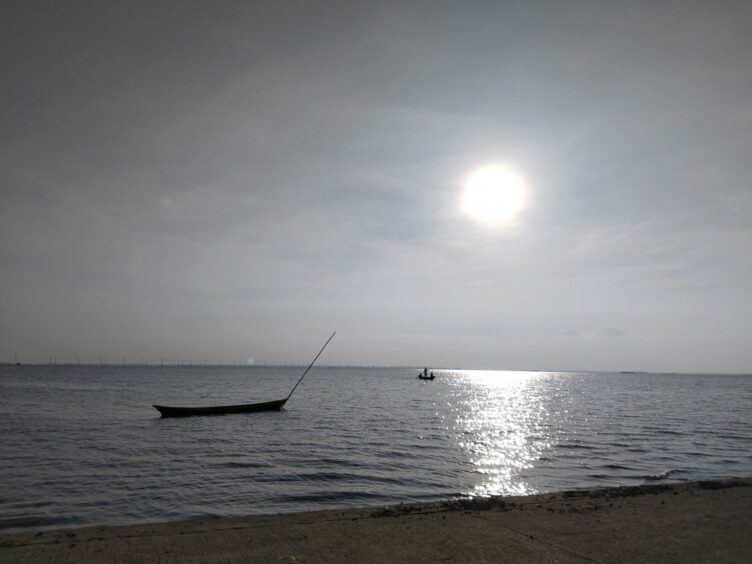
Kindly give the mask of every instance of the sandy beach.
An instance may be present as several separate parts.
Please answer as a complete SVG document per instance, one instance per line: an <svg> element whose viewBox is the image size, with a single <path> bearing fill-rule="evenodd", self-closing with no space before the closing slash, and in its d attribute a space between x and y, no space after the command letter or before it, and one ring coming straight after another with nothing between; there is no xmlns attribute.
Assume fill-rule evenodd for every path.
<svg viewBox="0 0 752 564"><path fill-rule="evenodd" d="M0 534L0 563L47 562L192 562L196 563L233 562L635 562L752 562L752 477L726 480L569 492L518 497L501 497L328 511L147 524L117 527L92 527L32 532Z"/></svg>

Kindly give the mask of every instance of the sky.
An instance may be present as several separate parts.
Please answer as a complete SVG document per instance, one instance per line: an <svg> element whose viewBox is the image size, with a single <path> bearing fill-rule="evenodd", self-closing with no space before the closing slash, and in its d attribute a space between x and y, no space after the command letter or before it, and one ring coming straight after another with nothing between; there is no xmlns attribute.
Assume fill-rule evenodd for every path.
<svg viewBox="0 0 752 564"><path fill-rule="evenodd" d="M0 361L80 361L309 362L332 331L338 333L320 360L325 364L398 365L523 370L637 370L691 372L752 372L752 2L171 2L31 1L4 1L0 45ZM526 205L512 220L493 227L463 213L460 196L469 173L489 164L503 164L525 181Z"/></svg>

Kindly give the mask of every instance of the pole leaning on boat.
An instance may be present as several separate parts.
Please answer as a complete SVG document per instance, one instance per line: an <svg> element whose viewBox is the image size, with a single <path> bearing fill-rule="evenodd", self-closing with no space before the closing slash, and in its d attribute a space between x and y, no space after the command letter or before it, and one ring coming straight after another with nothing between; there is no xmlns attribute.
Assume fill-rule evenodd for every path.
<svg viewBox="0 0 752 564"><path fill-rule="evenodd" d="M286 400L289 400L292 394L298 386L302 381L305 376L319 357L323 351L336 334L336 330L329 338L325 343L319 352L313 360L306 369L303 374L287 396Z"/></svg>

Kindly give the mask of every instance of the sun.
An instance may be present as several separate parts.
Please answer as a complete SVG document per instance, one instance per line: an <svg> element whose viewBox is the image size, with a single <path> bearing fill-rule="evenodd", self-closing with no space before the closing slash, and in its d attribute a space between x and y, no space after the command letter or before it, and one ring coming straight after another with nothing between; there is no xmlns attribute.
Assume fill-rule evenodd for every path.
<svg viewBox="0 0 752 564"><path fill-rule="evenodd" d="M492 226L498 226L511 223L525 206L526 200L526 187L522 177L503 165L489 165L478 168L468 175L465 181L461 197L461 208L464 213L478 222Z"/></svg>

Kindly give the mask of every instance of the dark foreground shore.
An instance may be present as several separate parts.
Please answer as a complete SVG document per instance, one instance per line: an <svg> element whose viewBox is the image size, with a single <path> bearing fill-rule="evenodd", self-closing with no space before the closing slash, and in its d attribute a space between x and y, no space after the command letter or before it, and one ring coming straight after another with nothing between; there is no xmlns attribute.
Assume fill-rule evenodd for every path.
<svg viewBox="0 0 752 564"><path fill-rule="evenodd" d="M610 489L525 496L403 505L375 508L201 520L116 527L92 527L35 532L0 534L0 563L40 562L181 562L207 563L258 562L641 562L752 562L752 477L726 480Z"/></svg>

